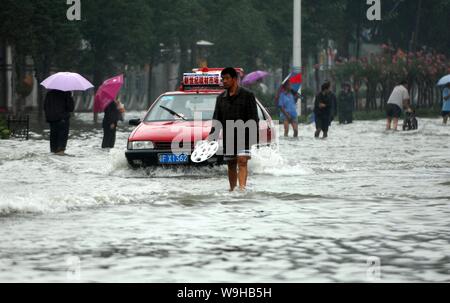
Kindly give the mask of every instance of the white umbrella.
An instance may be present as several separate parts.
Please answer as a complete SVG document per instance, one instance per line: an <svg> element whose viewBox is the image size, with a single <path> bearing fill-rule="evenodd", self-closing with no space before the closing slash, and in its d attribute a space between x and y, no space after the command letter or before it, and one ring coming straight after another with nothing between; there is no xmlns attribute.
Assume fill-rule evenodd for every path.
<svg viewBox="0 0 450 303"><path fill-rule="evenodd" d="M450 74L444 77L440 80L439 79L438 86L444 86L450 83Z"/></svg>
<svg viewBox="0 0 450 303"><path fill-rule="evenodd" d="M53 89L63 91L85 91L89 89L94 87L90 82L80 75L76 73L64 72L60 72L49 77L41 83L45 88L49 89Z"/></svg>

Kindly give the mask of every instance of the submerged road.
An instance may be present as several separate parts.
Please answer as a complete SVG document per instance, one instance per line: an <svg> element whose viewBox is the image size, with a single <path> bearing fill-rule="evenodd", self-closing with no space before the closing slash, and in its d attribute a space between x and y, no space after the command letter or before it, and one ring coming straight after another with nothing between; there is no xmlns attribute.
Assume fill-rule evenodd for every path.
<svg viewBox="0 0 450 303"><path fill-rule="evenodd" d="M129 170L124 155L127 137L131 129L124 126L118 134L117 147L110 151L100 150L102 130L88 122L91 116L77 115L67 152L73 157L52 156L48 153L47 131L35 131L30 142L0 141L0 282L59 282L72 281L93 282L366 282L371 281L396 282L450 282L450 127L444 127L439 119L421 119L419 131L407 133L384 133L384 121L360 122L345 126L334 125L327 141L313 139L313 126L300 126L300 140L280 138L279 150L262 149L252 159L249 191L245 193L229 193L225 168Z"/></svg>

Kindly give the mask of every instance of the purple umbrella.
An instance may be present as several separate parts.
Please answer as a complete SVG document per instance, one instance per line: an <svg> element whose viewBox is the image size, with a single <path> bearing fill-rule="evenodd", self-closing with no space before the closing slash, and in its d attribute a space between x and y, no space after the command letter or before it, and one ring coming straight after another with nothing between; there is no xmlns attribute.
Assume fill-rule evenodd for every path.
<svg viewBox="0 0 450 303"><path fill-rule="evenodd" d="M253 72L244 77L243 81L242 82L243 85L250 85L256 82L265 78L269 75L269 73L264 71L257 71Z"/></svg>
<svg viewBox="0 0 450 303"><path fill-rule="evenodd" d="M41 83L46 89L53 89L63 91L85 91L89 89L94 87L90 82L80 75L76 73L60 72L49 77Z"/></svg>

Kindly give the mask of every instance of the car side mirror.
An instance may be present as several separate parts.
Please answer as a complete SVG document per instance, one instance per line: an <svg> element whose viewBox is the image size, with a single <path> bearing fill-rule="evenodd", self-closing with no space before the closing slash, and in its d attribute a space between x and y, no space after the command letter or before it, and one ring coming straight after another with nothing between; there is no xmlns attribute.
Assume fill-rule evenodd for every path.
<svg viewBox="0 0 450 303"><path fill-rule="evenodd" d="M132 126L139 126L141 123L142 122L141 119L133 119L129 120L129 125Z"/></svg>

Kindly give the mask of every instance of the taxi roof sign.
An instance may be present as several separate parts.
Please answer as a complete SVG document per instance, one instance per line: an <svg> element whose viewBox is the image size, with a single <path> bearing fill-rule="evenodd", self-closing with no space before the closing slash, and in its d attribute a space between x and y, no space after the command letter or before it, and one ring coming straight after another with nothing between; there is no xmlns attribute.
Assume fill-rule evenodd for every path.
<svg viewBox="0 0 450 303"><path fill-rule="evenodd" d="M204 89L208 90L215 89L223 89L223 83L221 73L225 68L211 68L205 67L203 68L199 68L193 69L192 73L184 73L183 76L182 84L180 89L185 91L188 90L195 90ZM244 70L241 68L235 68L240 78L242 78L244 74Z"/></svg>
<svg viewBox="0 0 450 303"><path fill-rule="evenodd" d="M216 87L223 87L223 85L220 73L209 73L205 74L199 73L185 73L183 76L183 86L188 87L209 87L207 88Z"/></svg>

